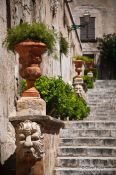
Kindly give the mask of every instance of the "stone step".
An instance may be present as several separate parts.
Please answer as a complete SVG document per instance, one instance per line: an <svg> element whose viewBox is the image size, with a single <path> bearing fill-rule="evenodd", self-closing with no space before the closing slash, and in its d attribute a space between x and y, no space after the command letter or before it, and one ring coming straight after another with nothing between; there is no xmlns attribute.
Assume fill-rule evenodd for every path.
<svg viewBox="0 0 116 175"><path fill-rule="evenodd" d="M103 110L99 111L97 110L93 110L92 108L92 111L90 107L90 110L92 112L88 115L93 115L98 117L99 116L105 116L106 118L106 116L111 118L115 116L116 118L116 111L111 111L107 110L109 111L104 110L103 112Z"/></svg>
<svg viewBox="0 0 116 175"><path fill-rule="evenodd" d="M112 97L116 97L116 92L110 93L101 92L99 93L100 92L96 93L88 94L89 98L92 99L93 98L94 99L98 99L99 97L103 97L105 99L106 98L107 100L107 98L111 99L108 97L114 98Z"/></svg>
<svg viewBox="0 0 116 175"><path fill-rule="evenodd" d="M76 129L71 130L73 129L65 129L61 130L60 135L61 138L70 138L85 137L116 137L116 132L115 128L114 130L106 129L108 130L103 129L105 130L91 129L88 130L84 129L78 129L74 128Z"/></svg>
<svg viewBox="0 0 116 175"><path fill-rule="evenodd" d="M100 103L102 104L95 102L97 103L92 102L88 102L88 105L91 109L91 107L94 108L106 108L106 110L108 106L108 108L112 107L111 108L115 107L116 109L116 103L110 104L112 103Z"/></svg>
<svg viewBox="0 0 116 175"><path fill-rule="evenodd" d="M101 103L103 99L104 102L110 99L110 103L111 102L115 99L113 98L116 98L116 96L109 96L105 97L103 96L93 97L89 96L91 97L88 97L88 101L98 101L98 103L101 99Z"/></svg>
<svg viewBox="0 0 116 175"><path fill-rule="evenodd" d="M88 104L91 105L103 106L101 105L105 106L103 105L111 106L109 105L115 106L116 102L116 101L112 100L108 101L110 100L105 101L107 100L102 99L102 101L101 101L97 99L98 100L94 99L88 99Z"/></svg>
<svg viewBox="0 0 116 175"><path fill-rule="evenodd" d="M72 129L76 127L78 129L108 129L106 128L111 129L116 129L116 121L106 121L108 120L104 121L91 121L81 120L83 121L79 120L81 121L69 121L65 122L65 126L68 130L68 128L72 128Z"/></svg>
<svg viewBox="0 0 116 175"><path fill-rule="evenodd" d="M69 157L69 156L72 157L70 156L75 157L87 157L85 156L94 157L98 156L103 157L116 157L116 147L105 147L107 146L100 147L94 146L96 147L92 146L91 147L85 146L77 146L79 147L75 146L60 146L58 149L58 156L61 157L66 157L64 156Z"/></svg>
<svg viewBox="0 0 116 175"><path fill-rule="evenodd" d="M91 117L89 116L97 118L101 118L103 117L105 119L106 117L106 121L108 119L116 119L116 111L115 113L107 112L108 113L96 111L91 111L91 113L87 116ZM99 120L100 119L98 119L98 120Z"/></svg>
<svg viewBox="0 0 116 175"><path fill-rule="evenodd" d="M61 168L55 168L54 173L54 175L116 175L116 168L102 168L104 169L97 168L99 169L95 168L88 169L86 168L72 168L65 167Z"/></svg>
<svg viewBox="0 0 116 175"><path fill-rule="evenodd" d="M90 116L84 119L84 120L88 121L91 120L89 121L94 120L95 121L99 120L104 121L104 120L111 121L116 121L116 114L115 117L112 117L111 115L111 118L109 114L109 116L105 116L104 114L104 116L100 115L97 116L93 115L95 116Z"/></svg>
<svg viewBox="0 0 116 175"><path fill-rule="evenodd" d="M97 94L95 95L102 93L100 94L105 93L110 93L108 94L115 93L116 92L116 88L112 87L108 87L110 88L103 88L105 89L101 88L97 89L95 88L90 90L90 88L87 92L87 94L94 95L92 94Z"/></svg>
<svg viewBox="0 0 116 175"><path fill-rule="evenodd" d="M97 80L95 83L95 88L103 87L107 88L108 87L116 87L116 80Z"/></svg>
<svg viewBox="0 0 116 175"><path fill-rule="evenodd" d="M109 106L107 105L106 107L106 104L102 104L99 106L98 107L97 102L95 107L95 105L93 106L94 105L89 105L89 106L91 109L92 111L92 109L95 110L101 111L99 110L104 111L104 110L107 111L105 110L113 112L111 111L115 112L114 111L116 112L116 105L115 107L116 103L114 106L114 103L111 107L111 105Z"/></svg>
<svg viewBox="0 0 116 175"><path fill-rule="evenodd" d="M102 88L97 89L95 88L90 90L90 88L87 92L87 94L90 95L97 94L95 95L99 94L103 94L104 93L105 94L110 93L108 94L116 93L116 88L111 87L107 88L106 89L104 88L105 89Z"/></svg>
<svg viewBox="0 0 116 175"><path fill-rule="evenodd" d="M105 119L106 117L106 121L108 119L112 120L110 119L116 119L116 113L110 113L102 112L96 111L98 112L91 111L91 112L87 118L90 117L100 118L104 118ZM85 117L85 119L86 119L86 118ZM99 119L98 118L98 120L99 120Z"/></svg>
<svg viewBox="0 0 116 175"><path fill-rule="evenodd" d="M60 139L60 146L82 146L80 145L87 146L116 146L116 138L107 137L103 137L101 138L97 137L91 138L92 137L87 137L81 138L83 137L78 137L75 139L70 138L65 139L64 137L64 139Z"/></svg>
<svg viewBox="0 0 116 175"><path fill-rule="evenodd" d="M116 157L57 157L56 164L57 167L64 167L79 168L116 168Z"/></svg>

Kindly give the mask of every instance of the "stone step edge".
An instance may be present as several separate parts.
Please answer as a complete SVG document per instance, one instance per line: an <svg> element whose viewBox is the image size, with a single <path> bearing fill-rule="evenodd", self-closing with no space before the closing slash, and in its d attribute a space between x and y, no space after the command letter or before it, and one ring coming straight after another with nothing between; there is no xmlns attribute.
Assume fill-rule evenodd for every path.
<svg viewBox="0 0 116 175"><path fill-rule="evenodd" d="M74 170L79 171L84 171L82 170L87 171L93 171L91 172L96 171L116 171L116 168L87 168L89 169L85 168L74 168L66 167L60 168L62 167L57 167L53 170L59 171L57 170L63 170L61 171L65 170L66 171L72 170L76 171Z"/></svg>
<svg viewBox="0 0 116 175"><path fill-rule="evenodd" d="M88 156L84 157L76 157L78 156L74 157L66 156L68 157L64 156L61 156L63 157L59 156L55 159L69 159L67 160L71 159L74 160L72 159L76 160L74 159L81 160L79 159L84 160L82 159L86 160L84 159L89 160L87 159L91 160L89 159L94 160L116 160L116 157L86 157Z"/></svg>
<svg viewBox="0 0 116 175"><path fill-rule="evenodd" d="M60 146L58 147L59 149L66 148L79 148L88 149L86 148L90 149L94 149L92 148L97 149L114 149L115 151L116 147L108 146Z"/></svg>
<svg viewBox="0 0 116 175"><path fill-rule="evenodd" d="M64 121L65 124L69 124L78 123L101 123L101 120L95 120L97 121L93 120L89 121L83 120L78 121L74 120L76 121ZM116 121L109 121L106 120L102 121L102 123L116 123Z"/></svg>
<svg viewBox="0 0 116 175"><path fill-rule="evenodd" d="M104 140L108 139L112 140L116 140L116 137L88 137L84 136L86 137L82 137L70 138L62 138L60 137L61 142L63 140L73 140L84 139L88 140L86 139L96 140L94 139Z"/></svg>
<svg viewBox="0 0 116 175"><path fill-rule="evenodd" d="M99 137L93 137L95 138L91 137L88 137L84 136L86 137L82 137L70 138L60 138L60 140L72 140L85 139L92 139L90 140L97 139L103 140L106 139L111 139L109 140L113 139L111 140L116 140L116 137L101 137L103 138Z"/></svg>
<svg viewBox="0 0 116 175"><path fill-rule="evenodd" d="M88 128L89 129L84 129L72 128L74 129L70 128L65 128L61 130L64 131L69 130L73 131L77 130L78 131L88 131L86 130L91 131L116 131L116 129L98 129L100 128L96 129L92 129Z"/></svg>

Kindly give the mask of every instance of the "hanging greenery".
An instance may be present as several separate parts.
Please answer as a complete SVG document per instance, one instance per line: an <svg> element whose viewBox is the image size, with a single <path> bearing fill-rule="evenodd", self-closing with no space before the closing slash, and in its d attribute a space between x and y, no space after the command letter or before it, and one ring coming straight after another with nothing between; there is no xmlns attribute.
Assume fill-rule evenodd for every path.
<svg viewBox="0 0 116 175"><path fill-rule="evenodd" d="M66 40L62 35L61 33L60 38L60 53L66 55L67 57L69 46L69 44Z"/></svg>

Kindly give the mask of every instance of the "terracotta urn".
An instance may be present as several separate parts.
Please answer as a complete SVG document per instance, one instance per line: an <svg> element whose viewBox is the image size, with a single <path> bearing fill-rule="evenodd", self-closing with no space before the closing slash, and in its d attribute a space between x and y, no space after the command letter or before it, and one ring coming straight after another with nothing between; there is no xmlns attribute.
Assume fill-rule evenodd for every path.
<svg viewBox="0 0 116 175"><path fill-rule="evenodd" d="M86 63L88 67L89 71L89 72L93 70L93 62L91 61L92 62L88 62Z"/></svg>
<svg viewBox="0 0 116 175"><path fill-rule="evenodd" d="M47 48L46 44L39 42L35 42L31 40L26 40L22 42L21 42L16 45L15 46L15 51L19 53L20 57L19 58L19 62L22 66L19 72L22 78L26 79L27 85L27 90L24 91L22 95L22 96L31 97L39 97L40 95L39 93L34 86L34 84L37 78L39 78L41 75L40 64L42 61L42 56L41 56L47 49Z"/></svg>
<svg viewBox="0 0 116 175"><path fill-rule="evenodd" d="M75 66L75 70L77 73L77 78L81 78L81 75L80 75L82 71L82 67L84 62L81 60L75 60L74 62Z"/></svg>
<svg viewBox="0 0 116 175"><path fill-rule="evenodd" d="M93 71L92 73L93 69L93 62L88 62L86 63L89 71L87 75L90 77L93 77Z"/></svg>

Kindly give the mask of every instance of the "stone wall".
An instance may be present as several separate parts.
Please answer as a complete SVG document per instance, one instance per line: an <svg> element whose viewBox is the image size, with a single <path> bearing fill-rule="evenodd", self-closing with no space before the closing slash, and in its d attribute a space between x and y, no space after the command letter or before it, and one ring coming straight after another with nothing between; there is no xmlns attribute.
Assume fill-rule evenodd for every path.
<svg viewBox="0 0 116 175"><path fill-rule="evenodd" d="M14 153L15 149L14 141L14 131L11 125L8 121L9 121L9 117L15 110L16 102L19 95L17 92L17 89L19 85L19 76L18 72L19 72L18 54L14 54L7 51L5 47L2 44L6 36L7 30L8 28L18 24L22 22L28 22L30 23L34 21L41 21L47 24L52 27L54 27L57 32L61 32L66 37L69 42L71 47L70 46L69 52L67 56L63 55L60 58L59 49L59 40L57 46L57 51L58 59L53 59L54 55L50 55L50 56L46 53L41 67L44 75L53 76L62 75L64 81L68 82L72 81L72 77L75 75L72 63L72 56L77 53L82 55L80 42L76 33L74 32L69 33L68 28L72 23L68 9L66 5L63 0L59 1L57 13L53 16L52 12L50 7L52 0L0 0L0 25L1 26L0 31L0 129L1 127L0 134L0 145L1 153L0 157L2 165L6 159L7 160L10 155ZM49 137L52 143L52 136Z"/></svg>
<svg viewBox="0 0 116 175"><path fill-rule="evenodd" d="M6 1L2 0L0 2L0 27L1 25L0 30L0 148L1 156L0 154L1 159L1 163L4 163L4 159L5 160L12 154L14 150L14 145L12 148L12 144L13 140L10 140L8 132L9 128L8 117L9 113L14 110L14 106L16 98L16 85L15 80L16 76L15 71L17 63L14 55L10 53L8 53L4 45L3 46L3 42L5 38L7 30L6 8ZM10 154L9 152L9 147L11 152Z"/></svg>

